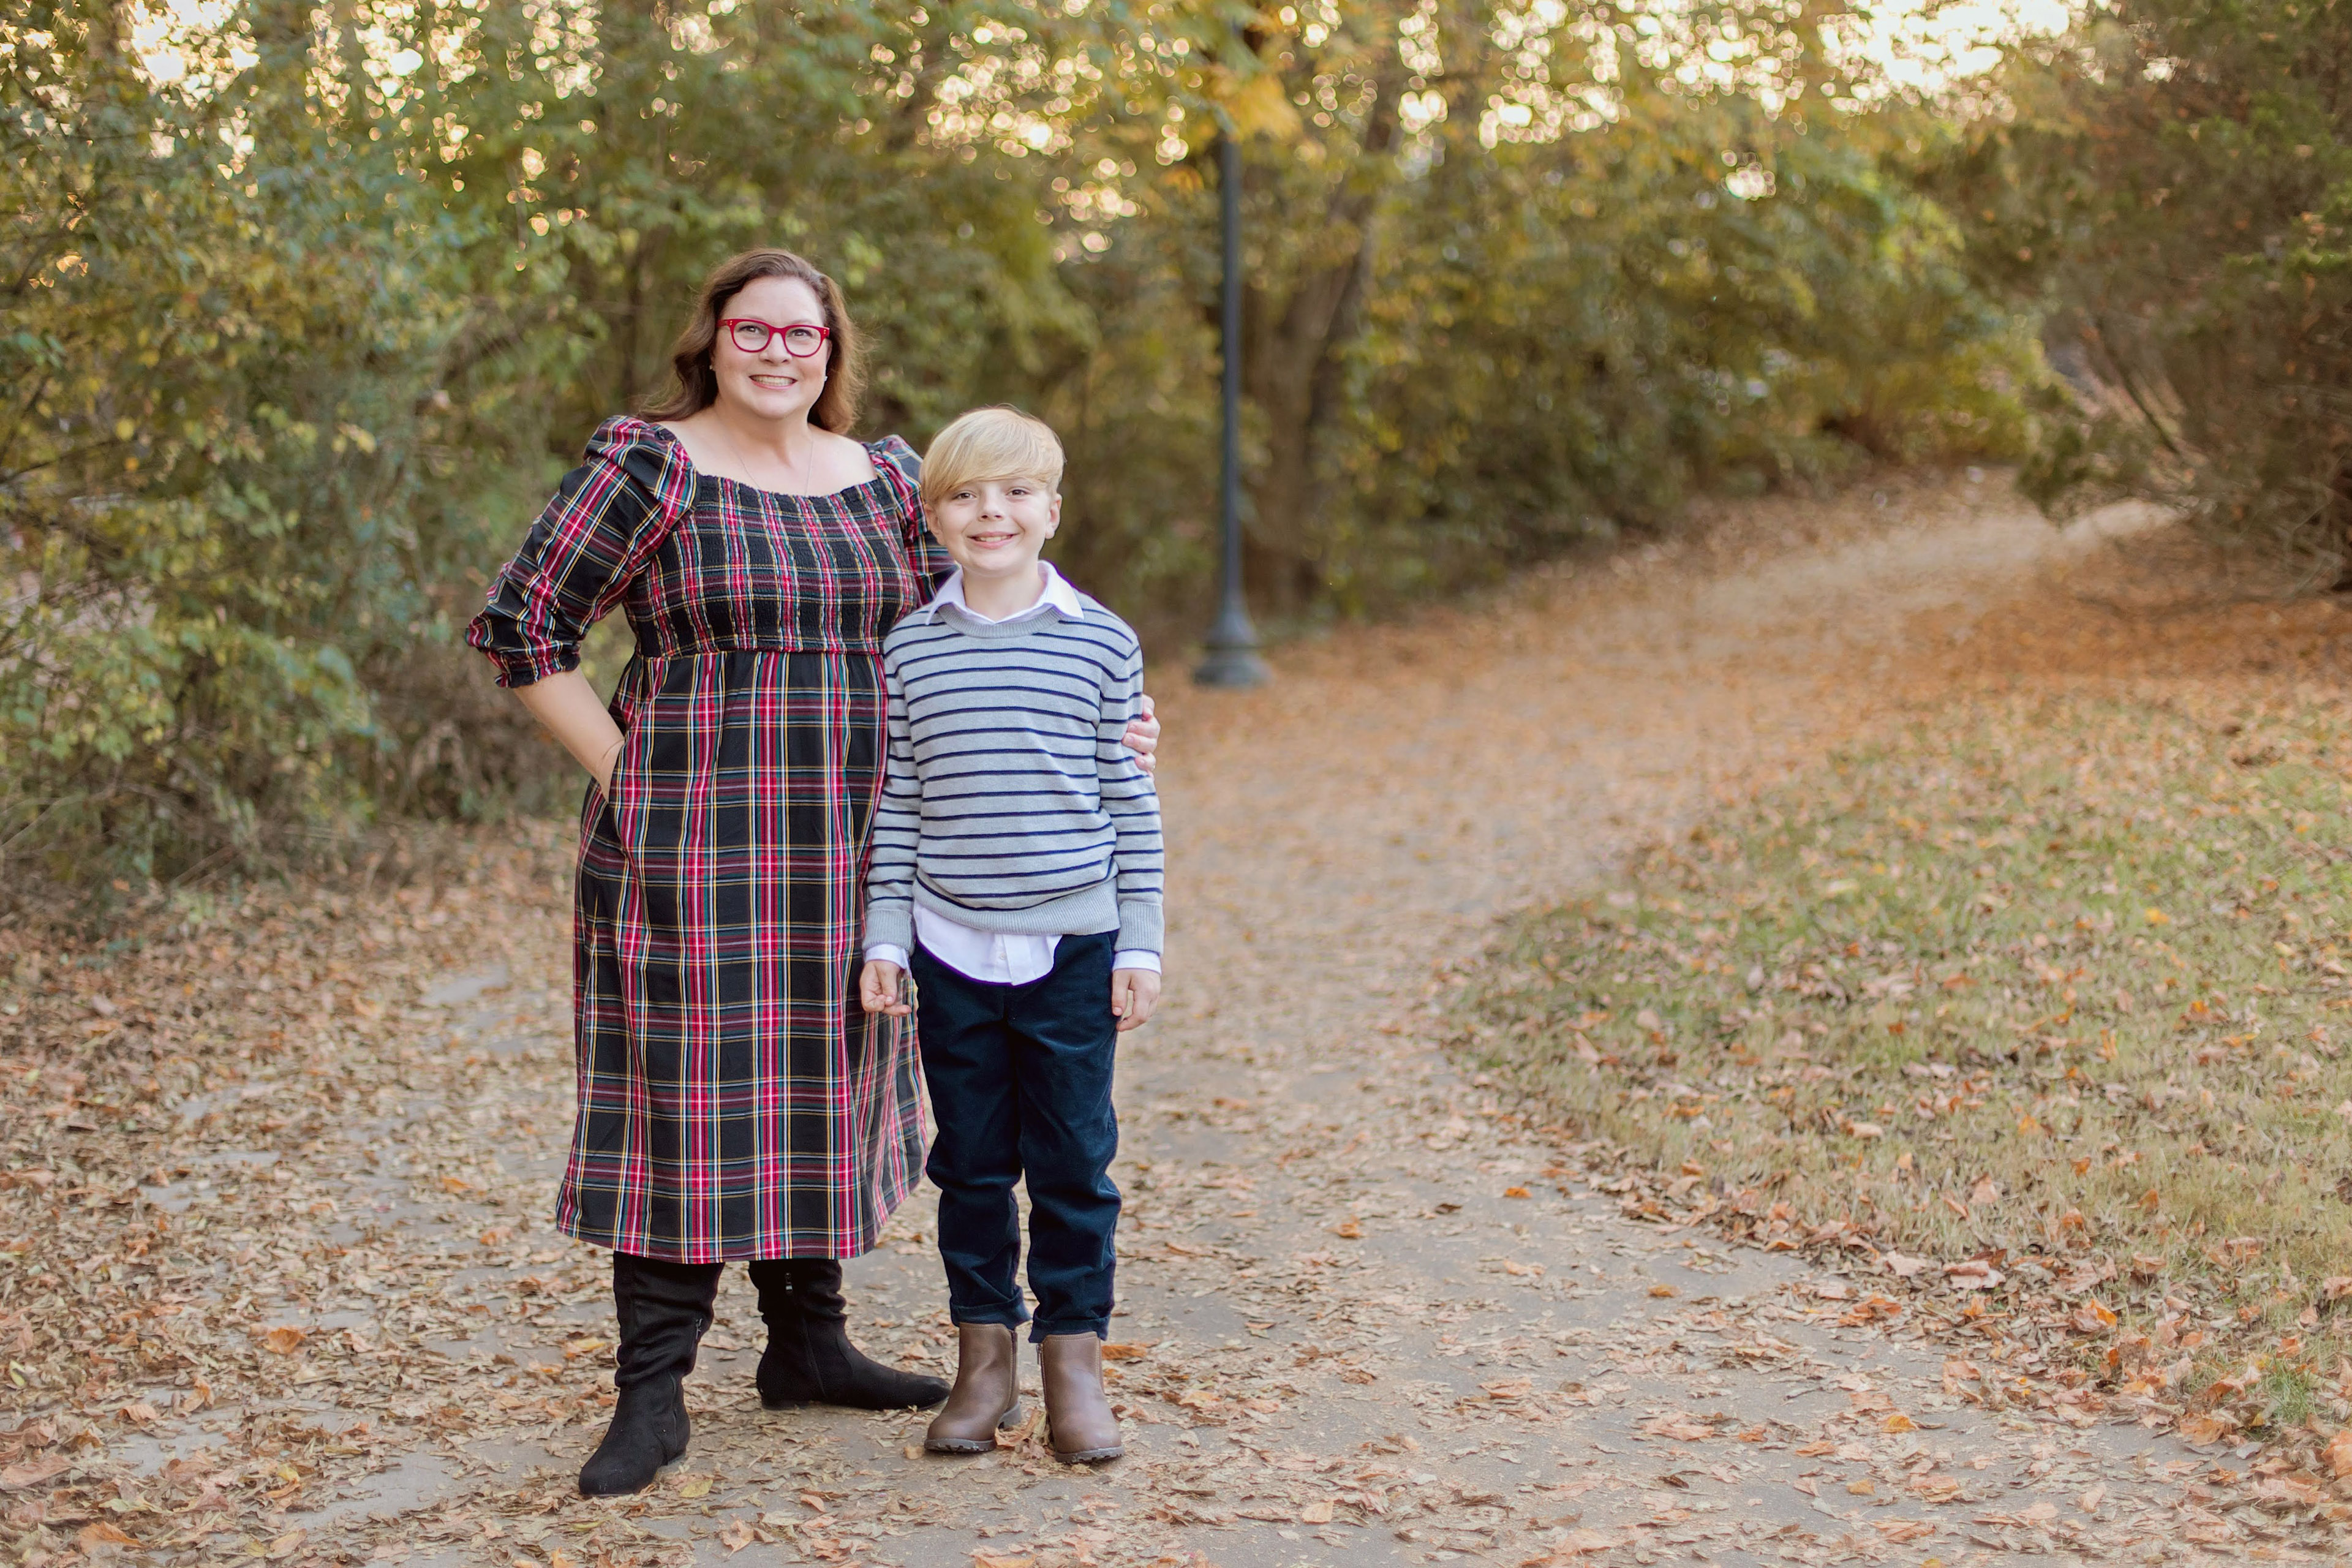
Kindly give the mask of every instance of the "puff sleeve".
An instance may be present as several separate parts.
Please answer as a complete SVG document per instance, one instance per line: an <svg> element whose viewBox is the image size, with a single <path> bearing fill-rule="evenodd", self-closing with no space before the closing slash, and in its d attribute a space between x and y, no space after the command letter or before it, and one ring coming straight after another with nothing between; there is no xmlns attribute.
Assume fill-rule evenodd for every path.
<svg viewBox="0 0 2352 1568"><path fill-rule="evenodd" d="M692 469L676 438L646 420L625 416L608 421L590 438L582 465L567 474L515 555L496 575L484 608L467 628L466 642L488 656L501 687L525 686L580 665L580 644L593 625L618 603L692 502Z"/></svg>
<svg viewBox="0 0 2352 1568"><path fill-rule="evenodd" d="M902 502L901 536L913 569L929 589L935 590L955 568L955 563L927 526L920 489L920 458L902 437L892 436L868 448L872 456L891 481Z"/></svg>

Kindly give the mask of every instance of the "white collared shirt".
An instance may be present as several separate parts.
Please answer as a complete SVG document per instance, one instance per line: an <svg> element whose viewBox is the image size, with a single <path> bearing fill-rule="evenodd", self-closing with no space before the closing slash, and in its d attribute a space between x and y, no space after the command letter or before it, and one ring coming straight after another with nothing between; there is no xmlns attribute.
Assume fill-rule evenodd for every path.
<svg viewBox="0 0 2352 1568"><path fill-rule="evenodd" d="M1051 971L1061 937L1057 934L983 931L955 921L918 902L912 913L917 940L938 960L971 978L988 984L1024 984L1043 977ZM994 624L1013 624L1051 611L1076 620L1085 614L1076 592L1048 562L1039 562L1042 591L1036 602ZM951 605L976 621L991 621L971 609L964 598L962 571L959 567L947 578L931 600L913 614L917 617L930 617L943 605ZM1114 954L1113 968L1160 972L1160 954L1128 950ZM908 968L908 952L894 944L881 943L866 947L864 958Z"/></svg>

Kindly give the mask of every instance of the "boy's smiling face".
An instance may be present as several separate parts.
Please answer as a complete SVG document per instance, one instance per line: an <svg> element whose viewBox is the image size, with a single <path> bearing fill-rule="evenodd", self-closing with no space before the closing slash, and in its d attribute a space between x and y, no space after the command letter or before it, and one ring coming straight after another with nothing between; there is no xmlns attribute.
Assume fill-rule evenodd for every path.
<svg viewBox="0 0 2352 1568"><path fill-rule="evenodd" d="M1061 500L1049 485L1033 478L1015 478L976 481L957 488L929 511L929 527L969 579L997 582L1034 578L1042 545L1058 528Z"/></svg>

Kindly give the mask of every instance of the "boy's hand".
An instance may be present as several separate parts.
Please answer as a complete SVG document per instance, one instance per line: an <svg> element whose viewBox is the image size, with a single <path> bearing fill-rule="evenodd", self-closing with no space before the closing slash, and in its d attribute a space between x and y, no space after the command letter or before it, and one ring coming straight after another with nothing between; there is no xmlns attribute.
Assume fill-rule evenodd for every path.
<svg viewBox="0 0 2352 1568"><path fill-rule="evenodd" d="M1120 969L1114 972L1111 989L1111 1011L1119 1018L1118 1032L1125 1032L1139 1026L1152 1016L1160 994L1161 976L1153 971L1138 969Z"/></svg>
<svg viewBox="0 0 2352 1568"><path fill-rule="evenodd" d="M907 1016L912 1010L904 998L904 973L898 964L870 959L863 965L859 985L861 1005L866 1013L880 1013L894 1016Z"/></svg>

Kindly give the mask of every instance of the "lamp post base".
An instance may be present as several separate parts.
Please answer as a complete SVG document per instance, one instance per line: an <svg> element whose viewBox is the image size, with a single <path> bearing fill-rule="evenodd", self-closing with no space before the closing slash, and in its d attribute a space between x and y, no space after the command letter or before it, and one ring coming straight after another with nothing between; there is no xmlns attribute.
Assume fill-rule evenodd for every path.
<svg viewBox="0 0 2352 1568"><path fill-rule="evenodd" d="M1238 603L1229 601L1204 640L1205 656L1192 675L1196 685L1216 688L1249 688L1266 683L1271 672L1258 653L1258 639L1245 610Z"/></svg>
<svg viewBox="0 0 2352 1568"><path fill-rule="evenodd" d="M1217 647L1213 646L1194 671L1192 679L1197 685L1213 688L1243 689L1262 685L1270 679L1270 670L1253 647Z"/></svg>

